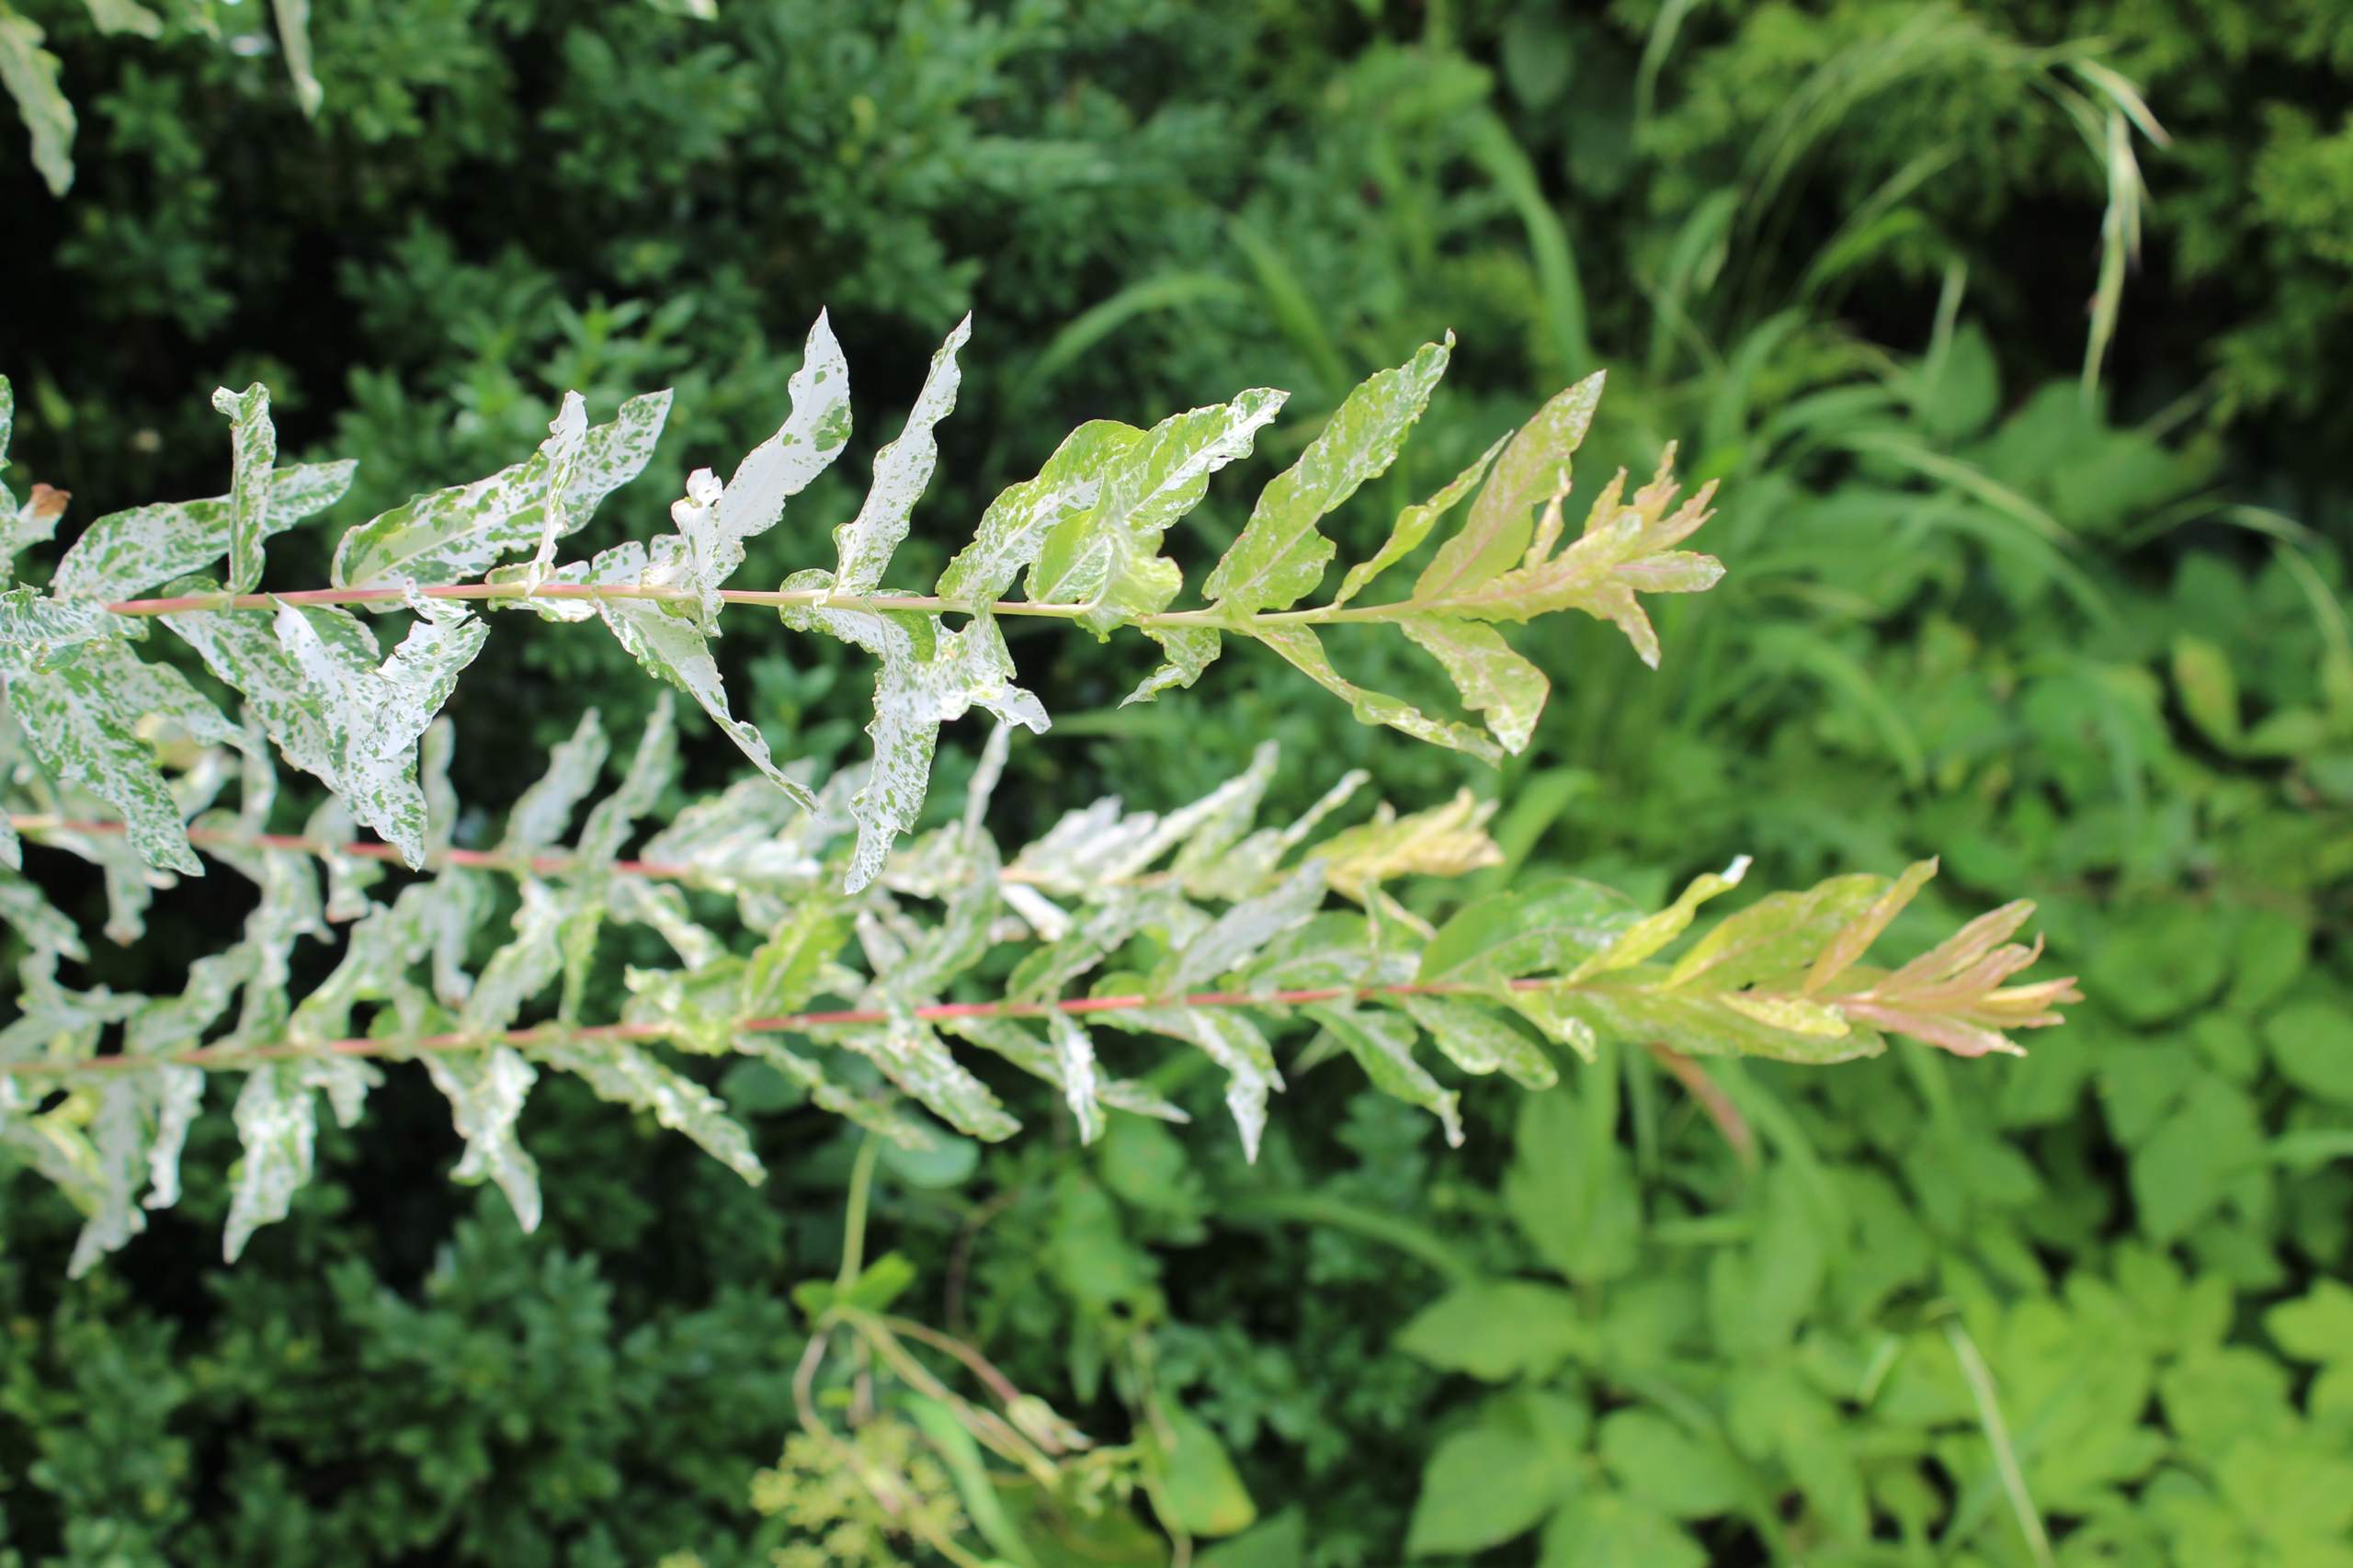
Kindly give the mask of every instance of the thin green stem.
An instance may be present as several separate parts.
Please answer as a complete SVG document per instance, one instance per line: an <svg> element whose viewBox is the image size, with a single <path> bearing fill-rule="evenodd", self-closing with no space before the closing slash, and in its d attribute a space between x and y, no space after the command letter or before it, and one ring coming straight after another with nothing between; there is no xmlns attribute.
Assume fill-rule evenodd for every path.
<svg viewBox="0 0 2353 1568"><path fill-rule="evenodd" d="M862 1269L866 1224L874 1175L880 1153L880 1140L870 1131L861 1141L852 1166L845 1221L845 1244L835 1289L846 1291L855 1283Z"/></svg>

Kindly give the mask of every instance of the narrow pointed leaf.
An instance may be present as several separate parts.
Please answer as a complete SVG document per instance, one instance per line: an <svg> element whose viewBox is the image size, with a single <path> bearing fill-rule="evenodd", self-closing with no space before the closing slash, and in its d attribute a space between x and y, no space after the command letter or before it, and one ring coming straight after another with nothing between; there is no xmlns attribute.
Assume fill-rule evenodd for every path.
<svg viewBox="0 0 2353 1568"><path fill-rule="evenodd" d="M1426 345L1404 366L1379 372L1352 391L1294 466L1277 477L1261 494L1243 531L1202 586L1206 599L1238 613L1286 609L1320 583L1336 548L1317 528L1318 520L1346 502L1361 485L1387 471L1445 370L1454 344L1450 332L1442 343Z"/></svg>
<svg viewBox="0 0 2353 1568"><path fill-rule="evenodd" d="M1335 606L1344 606L1383 573L1419 547L1438 522L1475 487L1510 438L1508 435L1498 439L1436 494L1400 512L1389 537L1371 558L1349 569L1339 590L1333 602Z"/></svg>
<svg viewBox="0 0 2353 1568"><path fill-rule="evenodd" d="M1441 600L1474 587L1521 562L1533 534L1533 509L1567 487L1572 459L1588 428L1604 385L1604 373L1597 372L1556 395L1513 437L1494 467L1461 530L1443 543L1415 585L1415 601Z"/></svg>
<svg viewBox="0 0 2353 1568"><path fill-rule="evenodd" d="M1386 725L1415 738L1467 753L1489 763L1500 762L1503 754L1493 740L1474 728L1456 722L1433 719L1401 699L1358 687L1339 675L1332 665L1313 629L1301 624L1259 628L1257 638L1326 689L1347 700L1359 722Z"/></svg>
<svg viewBox="0 0 2353 1568"><path fill-rule="evenodd" d="M1414 616L1400 622L1407 636L1440 662L1468 707L1483 715L1487 727L1506 752L1517 755L1526 748L1549 695L1549 681L1534 665L1513 650L1491 626L1444 617Z"/></svg>
<svg viewBox="0 0 2353 1568"><path fill-rule="evenodd" d="M233 468L230 501L227 586L232 593L251 593L258 585L264 566L264 547L270 531L268 515L277 448L267 388L256 382L240 394L221 387L212 394L212 407L231 419Z"/></svg>
<svg viewBox="0 0 2353 1568"><path fill-rule="evenodd" d="M876 591L895 549L909 532L912 509L930 481L938 455L933 428L953 410L961 379L956 353L969 339L972 317L966 315L935 355L926 380L899 437L876 455L873 483L856 518L834 530L840 561L831 593L836 597L854 597Z"/></svg>

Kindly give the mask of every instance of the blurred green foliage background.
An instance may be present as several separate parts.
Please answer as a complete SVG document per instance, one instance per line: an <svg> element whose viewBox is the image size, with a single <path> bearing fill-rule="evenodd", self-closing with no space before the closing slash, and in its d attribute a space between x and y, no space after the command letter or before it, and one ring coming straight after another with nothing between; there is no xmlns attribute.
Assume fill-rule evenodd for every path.
<svg viewBox="0 0 2353 1568"><path fill-rule="evenodd" d="M1583 625L1534 650L1559 693L1532 748L1498 774L1358 726L1272 661L1242 655L1155 708L1114 710L1143 668L1074 638L1016 636L1016 659L1063 722L1015 753L1008 839L1103 791L1157 807L1205 790L1271 735L1297 804L1356 765L1409 809L1471 784L1499 796L1508 875L1568 868L1651 893L1747 850L1770 886L1945 857L1920 926L2024 894L2090 998L2022 1061L1956 1062L1911 1047L1836 1071L1711 1063L1740 1143L1646 1055L1609 1055L1547 1096L1472 1087L1464 1151L1338 1071L1302 1074L1252 1168L1209 1118L1178 1133L1129 1119L1093 1151L1043 1131L967 1162L884 1173L874 1224L918 1269L902 1310L961 1333L1092 1431L1126 1432L1117 1369L1143 1367L1231 1458L1260 1522L1194 1559L1207 1568L1347 1568L1404 1561L1573 1564L2353 1564L2353 675L2343 555L2353 538L2353 13L2336 0L1615 1L722 0L715 21L620 0L320 0L310 23L323 106L304 118L255 2L165 6L162 37L104 36L77 0L11 0L46 30L82 120L74 190L52 200L9 129L0 168L0 358L19 386L18 461L75 494L74 517L222 487L226 454L206 391L267 379L288 450L361 460L347 519L527 453L562 394L680 389L664 450L587 543L645 527L682 473L772 428L799 333L826 305L860 374L865 449L962 311L976 331L911 579L1081 418L1148 419L1260 382L1296 391L1269 473L1350 383L1450 326L1463 349L1391 490L1424 494L1572 375L1610 368L1580 489L1676 438L1695 478L1721 477L1721 589L1668 607L1655 676ZM32 1182L0 1177L0 1563L762 1564L788 1533L752 1499L790 1423L791 1283L832 1271L851 1142L831 1119L746 1078L774 1180L755 1192L688 1147L555 1083L525 1121L548 1180L548 1222L524 1238L497 1198L447 1183L457 1144L423 1077L396 1073L358 1132L328 1138L325 1176L233 1270L217 1262L226 1119L200 1121L187 1201L98 1277L63 1283L74 1217ZM452 703L468 797L503 808L592 692L624 732L652 692L609 640L546 630L497 641ZM748 631L722 644L740 702L787 756L855 756L862 694L831 645ZM221 915L183 887L111 973L147 985L207 946ZM819 560L846 478L757 542L744 582ZM1238 526L1233 486L1190 519L1203 559ZM1141 1536L1039 1562L1170 1561ZM691 781L722 784L735 754L703 733ZM1386 494L1334 523L1369 549ZM1387 688L1435 695L1401 660Z"/></svg>

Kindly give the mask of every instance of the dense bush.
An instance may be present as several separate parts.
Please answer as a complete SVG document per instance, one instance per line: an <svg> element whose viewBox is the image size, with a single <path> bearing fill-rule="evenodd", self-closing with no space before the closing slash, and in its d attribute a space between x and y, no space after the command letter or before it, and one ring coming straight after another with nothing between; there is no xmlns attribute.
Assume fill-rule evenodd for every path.
<svg viewBox="0 0 2353 1568"><path fill-rule="evenodd" d="M908 1312L964 1335L1098 1436L1127 1433L1144 1389L1206 1423L1267 1517L1211 1564L1381 1564L1412 1551L1495 1562L2328 1562L2350 1560L2353 1250L2353 650L2343 605L2347 25L2327 4L1813 5L1342 6L727 5L711 23L638 5L321 7L311 28L322 105L307 121L280 61L172 21L161 39L100 35L78 5L14 3L47 30L83 120L74 191L54 202L21 156L0 160L0 362L22 389L17 457L76 494L75 514L221 487L207 388L269 379L290 451L358 456L365 504L493 468L538 440L561 390L681 389L665 472L740 449L774 420L794 334L825 302L860 363L914 365L967 306L982 345L926 517L967 519L1036 452L1039 433L1282 384L1311 412L1449 325L1466 349L1394 486L1426 494L1549 386L1607 363L1611 397L1582 487L1672 437L1724 491L1722 588L1670 616L1658 675L1593 681L1607 628L1564 631L1538 656L1563 691L1529 753L1488 777L1507 876L1571 869L1651 894L1747 849L1773 885L1944 854L1933 918L2025 892L2091 999L2021 1062L1958 1062L1907 1050L1836 1073L1714 1064L1697 1096L1647 1054L1617 1053L1541 1098L1473 1090L1459 1152L1412 1111L1309 1070L1255 1167L1207 1131L1125 1121L1091 1151L1040 1135L958 1167L883 1170L875 1224L915 1267ZM327 1177L232 1271L212 1261L226 1192L212 1176L117 1265L67 1287L72 1214L18 1177L0 1222L0 1537L27 1562L762 1562L790 1529L752 1503L788 1432L803 1323L784 1292L834 1268L853 1143L806 1109L762 1121L763 1193L574 1094L535 1098L525 1131L561 1181L535 1237L442 1180L457 1151L438 1102L415 1084L324 1151ZM1277 794L1302 807L1341 767L1373 766L1390 799L1434 805L1466 770L1307 703L1271 661L1148 709L1115 710L1147 657L1023 641L1016 651L1063 722L1014 762L1010 825L1104 790L1157 808L1197 795L1269 735L1329 771L1286 771ZM504 807L574 716L534 693L595 685L617 730L640 687L604 640L538 637L455 704L467 796ZM853 753L862 685L827 649L729 638L740 710L822 761ZM2100 69L2141 89L2172 145L2125 127L2150 195L2098 383L2079 385L2118 172ZM185 887L105 972L126 986L176 971L222 912ZM755 545L755 575L815 559L846 485ZM1213 551L1242 521L1213 501L1191 520ZM705 786L738 767L715 743L688 759ZM1131 1540L1092 1561L1166 1562L1166 1546ZM2095 105L2096 146L2051 87ZM663 505L641 484L607 515Z"/></svg>

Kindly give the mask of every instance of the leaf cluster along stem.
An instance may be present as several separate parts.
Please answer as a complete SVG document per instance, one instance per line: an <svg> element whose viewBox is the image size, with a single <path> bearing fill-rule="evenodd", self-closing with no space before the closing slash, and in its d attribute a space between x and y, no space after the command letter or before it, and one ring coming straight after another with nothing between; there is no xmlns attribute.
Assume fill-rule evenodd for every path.
<svg viewBox="0 0 2353 1568"><path fill-rule="evenodd" d="M413 595L431 599L500 602L538 599L695 602L701 597L692 588L610 584L479 582L403 587L331 587L269 592L195 594L117 600L102 607L109 613L131 618L273 609L280 606L329 606L402 603ZM716 595L722 603L778 608L818 605L870 610L1044 618L1074 619L1092 612L1096 606L1011 600L971 602L924 595L887 594L841 595L827 589L722 589ZM1428 607L1391 604L1369 606L1328 606L1307 609L1240 615L1221 608L1137 615L1128 623L1145 628L1212 628L1245 633L1252 625L1303 625L1387 620Z"/></svg>
<svg viewBox="0 0 2353 1568"><path fill-rule="evenodd" d="M550 1025L484 1033L459 1031L404 1039L362 1037L249 1047L200 1047L176 1053L97 1055L70 1062L0 1062L0 1076L53 1076L76 1073L133 1070L165 1063L216 1067L324 1054L354 1057L381 1057L576 1041L665 1039L675 1031L664 1023L580 1026ZM932 1004L897 1015L928 1022L955 1019L1043 1017L1054 1014L1079 1015L1165 1007L1198 1008L1290 1006L1398 995L1493 995L1495 985L1429 983L1361 987L1336 986L1261 993L1207 992L1171 995L1127 994L1029 1003L1010 1001ZM801 1034L823 1027L888 1022L895 1016L882 1008L847 1008L743 1020L734 1028L744 1034ZM1560 981L1534 978L1506 983L1514 992L1563 988Z"/></svg>

